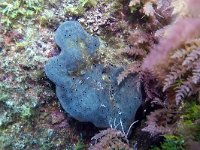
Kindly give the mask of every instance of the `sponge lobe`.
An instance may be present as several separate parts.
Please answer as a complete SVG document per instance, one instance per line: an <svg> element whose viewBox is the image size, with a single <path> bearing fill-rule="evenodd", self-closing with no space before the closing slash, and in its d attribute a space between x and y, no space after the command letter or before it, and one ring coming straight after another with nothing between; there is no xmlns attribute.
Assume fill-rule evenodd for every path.
<svg viewBox="0 0 200 150"><path fill-rule="evenodd" d="M141 90L137 88L135 82L137 79L137 74L131 74L118 86L116 77L124 70L122 68L101 64L87 63L92 60L99 45L99 39L90 35L86 32L78 22L74 21L67 21L58 28L55 35L55 40L57 44L61 49L61 54L50 59L45 66L45 72L49 79L55 83L56 87L56 94L64 110L77 120L84 122L91 122L98 127L113 127L122 130L127 131L131 123L134 122L135 115L137 110L141 104L142 100Z"/></svg>

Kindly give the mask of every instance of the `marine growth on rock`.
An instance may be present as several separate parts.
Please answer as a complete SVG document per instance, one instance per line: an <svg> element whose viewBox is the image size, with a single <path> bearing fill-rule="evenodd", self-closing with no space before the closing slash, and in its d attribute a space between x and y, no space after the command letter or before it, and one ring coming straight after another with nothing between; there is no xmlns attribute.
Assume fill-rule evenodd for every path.
<svg viewBox="0 0 200 150"><path fill-rule="evenodd" d="M116 67L106 64L102 64L95 60L97 51L100 44L98 38L90 35L83 29L79 22L75 21L69 21L62 23L55 33L55 38L56 44L60 47L61 51L59 55L52 58L48 61L45 67L45 71L48 78L56 84L56 94L64 110L74 118L82 122L92 122L95 126L104 128L110 127L118 129L122 131L127 131L130 125L134 122L136 113L142 101L142 97L141 90L136 87L137 74L131 74L118 85L117 80L117 76L124 70L120 67Z"/></svg>

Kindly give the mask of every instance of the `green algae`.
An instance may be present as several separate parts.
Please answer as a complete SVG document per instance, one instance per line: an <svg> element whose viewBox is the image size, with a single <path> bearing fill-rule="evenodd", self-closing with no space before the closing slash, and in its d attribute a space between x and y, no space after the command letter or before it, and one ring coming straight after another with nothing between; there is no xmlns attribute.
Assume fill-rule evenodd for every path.
<svg viewBox="0 0 200 150"><path fill-rule="evenodd" d="M44 1L42 0L27 0L29 1L23 0L19 0L13 1L7 0L2 3L0 3L0 13L4 14L3 15L1 21L1 23L10 28L15 28L19 27L19 21L26 20L33 18L43 10Z"/></svg>
<svg viewBox="0 0 200 150"><path fill-rule="evenodd" d="M181 150L186 149L187 145L194 141L199 142L200 142L200 127L198 123L198 121L200 118L200 106L198 102L197 101L193 101L191 102L187 102L185 103L183 108L182 109L182 114L180 118L181 118L178 129L177 130L175 134L164 135L165 139L163 143L161 143L160 147L153 147L152 150Z"/></svg>
<svg viewBox="0 0 200 150"><path fill-rule="evenodd" d="M180 134L187 140L191 139L195 141L199 141L200 143L200 126L198 122L199 119L200 121L200 104L198 102L192 101L193 102L188 102L184 105L183 109L182 122L179 128L179 134Z"/></svg>
<svg viewBox="0 0 200 150"><path fill-rule="evenodd" d="M161 147L154 147L150 149L152 150L184 150L184 139L181 137L173 135L166 135L165 138L164 142L161 144Z"/></svg>
<svg viewBox="0 0 200 150"><path fill-rule="evenodd" d="M88 148L86 144L84 144L84 143L81 138L75 145L74 150L86 150Z"/></svg>

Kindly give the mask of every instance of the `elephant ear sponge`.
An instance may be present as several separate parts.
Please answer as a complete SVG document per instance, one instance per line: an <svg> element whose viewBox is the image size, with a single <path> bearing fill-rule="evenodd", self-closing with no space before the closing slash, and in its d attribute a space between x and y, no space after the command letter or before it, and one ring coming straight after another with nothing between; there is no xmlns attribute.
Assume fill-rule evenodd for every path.
<svg viewBox="0 0 200 150"><path fill-rule="evenodd" d="M131 74L123 81L118 86L116 77L124 70L120 68L92 62L95 58L95 53L99 46L99 39L90 35L86 32L78 22L74 21L67 21L60 25L55 34L55 40L57 44L61 49L61 53L59 55L52 58L48 61L45 67L45 71L48 78L56 84L56 94L64 110L74 118L82 122L91 122L98 127L113 127L126 132L135 119L135 114L142 102L142 97L141 90L136 87L137 74Z"/></svg>

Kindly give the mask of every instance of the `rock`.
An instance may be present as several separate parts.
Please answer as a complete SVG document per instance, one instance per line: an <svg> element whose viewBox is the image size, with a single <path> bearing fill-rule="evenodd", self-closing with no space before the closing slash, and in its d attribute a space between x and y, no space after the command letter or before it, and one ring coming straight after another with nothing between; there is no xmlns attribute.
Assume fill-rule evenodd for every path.
<svg viewBox="0 0 200 150"><path fill-rule="evenodd" d="M52 121L51 119L52 124L57 124L62 122L65 118L64 114L60 112L55 112L51 114Z"/></svg>
<svg viewBox="0 0 200 150"><path fill-rule="evenodd" d="M99 45L99 39L90 35L84 30L78 22L74 21L67 21L58 28L55 35L55 40L57 44L61 49L61 53L59 55L52 58L48 61L45 67L45 71L48 78L56 84L56 94L64 110L76 119L82 122L92 122L95 126L108 128L109 127L116 128L122 131L127 131L129 127L134 121L136 112L142 102L142 97L141 90L136 87L137 74L131 74L118 86L116 77L124 70L120 67L114 67L109 65L101 64L95 60L95 55Z"/></svg>
<svg viewBox="0 0 200 150"><path fill-rule="evenodd" d="M200 146L200 142L191 140L190 140L186 142L186 149L189 150L198 150Z"/></svg>

